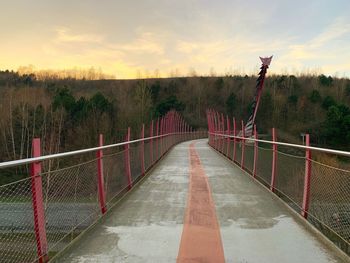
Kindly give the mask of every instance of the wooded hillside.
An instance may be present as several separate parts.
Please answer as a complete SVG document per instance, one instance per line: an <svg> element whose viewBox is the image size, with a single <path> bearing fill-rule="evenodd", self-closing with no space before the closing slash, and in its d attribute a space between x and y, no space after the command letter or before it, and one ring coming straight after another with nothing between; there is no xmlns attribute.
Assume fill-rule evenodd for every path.
<svg viewBox="0 0 350 263"><path fill-rule="evenodd" d="M160 79L132 80L109 80L37 79L34 74L22 75L14 72L4 71L0 73L0 91L1 95L0 106L1 113L0 160L4 161L29 157L32 137L42 137L44 154L96 146L98 134L103 132L107 144L121 139L127 127L131 126L134 138L138 137L142 122L146 123L172 109L180 111L188 122L197 129L206 129L206 108L212 108L236 118L245 120L249 117L250 107L254 94L256 76L195 77ZM258 133L268 133L273 125L278 128L281 139L300 143L300 132L312 133L312 144L347 150L350 145L350 79L323 76L267 76L257 119Z"/></svg>

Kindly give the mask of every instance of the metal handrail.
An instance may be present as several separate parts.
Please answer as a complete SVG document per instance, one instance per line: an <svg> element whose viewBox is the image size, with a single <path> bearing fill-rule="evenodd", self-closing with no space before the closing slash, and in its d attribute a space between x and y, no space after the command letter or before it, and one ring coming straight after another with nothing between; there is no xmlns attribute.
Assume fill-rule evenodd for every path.
<svg viewBox="0 0 350 263"><path fill-rule="evenodd" d="M18 160L8 161L0 163L0 169L21 165L43 161L53 159L70 156L80 154L102 150L135 143L164 137L171 135L190 133L191 132L184 132L182 133L178 132L176 133L171 133L155 136L139 139L113 144L96 147L78 150L60 153L42 156L23 159Z"/></svg>
<svg viewBox="0 0 350 263"><path fill-rule="evenodd" d="M234 138L242 140L250 141L255 142L260 142L275 145L285 146L297 148L307 150L305 149L311 150L328 153L340 155L350 157L350 152L337 150L332 149L324 148L309 146L294 144L289 143L268 141L268 140L255 139L251 137L243 137L225 134L221 133L209 132L210 135L216 135L221 136L227 138Z"/></svg>

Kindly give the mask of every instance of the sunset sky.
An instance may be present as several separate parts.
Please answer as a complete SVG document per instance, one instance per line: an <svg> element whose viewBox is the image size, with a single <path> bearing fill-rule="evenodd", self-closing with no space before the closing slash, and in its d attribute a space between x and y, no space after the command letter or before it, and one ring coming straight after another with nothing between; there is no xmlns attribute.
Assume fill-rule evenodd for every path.
<svg viewBox="0 0 350 263"><path fill-rule="evenodd" d="M1 25L0 58L0 69L14 69L31 64L37 69L63 69L96 67L118 78L136 78L141 71L141 76L154 75L155 70L163 77L169 76L171 72L180 75L187 75L194 70L200 75L207 75L213 72L220 74L230 73L255 74L259 63L258 56L275 55L270 68L272 73L290 73L313 72L350 77L350 0L293 0L261 0L127 0L37 0L33 1L23 0L2 1L0 21Z"/></svg>

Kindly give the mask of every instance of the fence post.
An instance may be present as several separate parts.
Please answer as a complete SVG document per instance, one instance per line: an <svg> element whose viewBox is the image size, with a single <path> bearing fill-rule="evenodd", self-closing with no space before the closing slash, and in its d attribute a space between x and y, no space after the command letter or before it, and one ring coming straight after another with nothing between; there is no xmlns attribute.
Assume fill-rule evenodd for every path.
<svg viewBox="0 0 350 263"><path fill-rule="evenodd" d="M209 123L208 128L208 137L209 143L212 147L213 146L212 139L212 134L209 134L213 132L213 127L212 114L210 109L208 112L208 119Z"/></svg>
<svg viewBox="0 0 350 263"><path fill-rule="evenodd" d="M46 232L46 228L45 215L43 201L42 185L41 170L41 162L35 162L31 164L31 181L32 201L34 218L35 238L36 236L37 253L40 263L47 262L49 257L47 255L48 251L48 246ZM41 146L39 138L34 138L32 142L32 157L41 157Z"/></svg>
<svg viewBox="0 0 350 263"><path fill-rule="evenodd" d="M233 161L236 162L236 136L235 138L236 134L236 120L237 119L233 118L233 131L234 139L233 143L234 141L233 150Z"/></svg>
<svg viewBox="0 0 350 263"><path fill-rule="evenodd" d="M145 174L145 156L144 147L145 143L144 140L142 140L141 145L141 172L143 177ZM143 123L142 125L141 138L144 139L145 135L145 126Z"/></svg>
<svg viewBox="0 0 350 263"><path fill-rule="evenodd" d="M128 183L128 189L130 190L132 187L131 168L130 161L130 144L128 143L126 144L125 145L125 171ZM130 127L128 127L126 141L129 142L130 140Z"/></svg>
<svg viewBox="0 0 350 263"><path fill-rule="evenodd" d="M227 148L226 155L229 159L230 157L229 153L230 147L230 123L229 118L230 117L226 116L227 126L227 136L228 134L227 141Z"/></svg>
<svg viewBox="0 0 350 263"><path fill-rule="evenodd" d="M219 114L220 113L216 112L217 128L217 133L220 134L221 131L220 118ZM218 135L217 138L217 145L216 150L219 151L221 147L221 139L220 135Z"/></svg>
<svg viewBox="0 0 350 263"><path fill-rule="evenodd" d="M272 167L272 171L271 180L270 189L273 193L275 190L275 180L277 169L277 144L274 143L273 146L273 150ZM272 128L272 136L273 142L275 142L277 141L276 136L276 132L275 128Z"/></svg>
<svg viewBox="0 0 350 263"><path fill-rule="evenodd" d="M214 131L213 140L213 145L214 149L217 149L217 123L215 111L213 111L213 133Z"/></svg>
<svg viewBox="0 0 350 263"><path fill-rule="evenodd" d="M310 197L310 189L311 171L312 167L311 166L311 151L310 149L306 149L305 156L305 170L304 187L303 198L302 211L302 215L306 220L308 216ZM306 134L305 139L306 146L310 146L310 143L309 134Z"/></svg>
<svg viewBox="0 0 350 263"><path fill-rule="evenodd" d="M244 163L245 159L244 161L245 153L245 133L244 124L243 120L241 120L242 134L243 140L242 138L241 147L242 151L241 152L241 169L244 169Z"/></svg>
<svg viewBox="0 0 350 263"><path fill-rule="evenodd" d="M153 160L154 162L153 157L153 137L152 139L153 135L153 123L154 123L152 119L150 126L150 138L151 136L150 143L150 155L151 165L153 165Z"/></svg>
<svg viewBox="0 0 350 263"><path fill-rule="evenodd" d="M258 153L258 141L257 143L258 136L257 132L256 125L254 125L254 140L255 138L254 145L254 158L253 173L253 177L256 178L257 172Z"/></svg>
<svg viewBox="0 0 350 263"><path fill-rule="evenodd" d="M158 117L156 124L156 162L159 158L159 136L158 138L159 134L159 119Z"/></svg>
<svg viewBox="0 0 350 263"><path fill-rule="evenodd" d="M222 136L221 138L222 142L221 149L221 153L224 154L224 153L225 137L223 136L225 133L225 125L224 116L222 112L221 115L221 122L222 126L221 131Z"/></svg>
<svg viewBox="0 0 350 263"><path fill-rule="evenodd" d="M105 198L106 200L105 193L104 183L103 164L103 152L102 150L98 150L97 152L97 156L98 180L98 188L99 200L101 212L103 214L107 213L106 212L106 203ZM99 134L99 147L103 146L103 134Z"/></svg>
<svg viewBox="0 0 350 263"><path fill-rule="evenodd" d="M165 135L168 134L168 119L169 121L168 115L165 116L164 125L164 130L163 134ZM167 150L168 138L168 137L169 136L165 136L164 139L163 155Z"/></svg>

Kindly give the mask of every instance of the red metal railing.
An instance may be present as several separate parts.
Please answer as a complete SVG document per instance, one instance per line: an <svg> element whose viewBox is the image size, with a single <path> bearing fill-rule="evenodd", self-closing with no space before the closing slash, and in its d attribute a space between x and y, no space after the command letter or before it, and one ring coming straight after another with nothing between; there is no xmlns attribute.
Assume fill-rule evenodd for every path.
<svg viewBox="0 0 350 263"><path fill-rule="evenodd" d="M309 135L306 135L306 145L299 145L281 142L277 142L277 131L272 128L272 141L258 139L256 130L254 126L254 136L249 138L245 137L243 132L237 135L235 118L232 124L227 123L225 130L219 113L208 109L207 116L209 131L209 145L232 161L249 174L264 185L283 200L292 208L316 227L346 252L350 255L350 152L314 147L310 146Z"/></svg>
<svg viewBox="0 0 350 263"><path fill-rule="evenodd" d="M140 139L131 140L131 132L129 127L124 142L108 145L103 145L103 135L98 136L98 147L44 156L40 156L40 139L33 139L33 158L0 163L0 169L30 165L31 173L28 178L5 185L0 186L0 262L45 262L52 256L68 245L73 239L90 226L110 209L122 195L131 189L171 147L180 142L187 140L207 137L207 131L188 132L188 128L184 129L185 125L189 127L178 113L173 111L156 121L156 136L154 136L154 121L149 126L149 137L145 137L145 125L142 126ZM59 165L54 169L42 170L42 167L51 167L45 164L53 160L59 160Z"/></svg>

